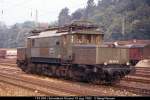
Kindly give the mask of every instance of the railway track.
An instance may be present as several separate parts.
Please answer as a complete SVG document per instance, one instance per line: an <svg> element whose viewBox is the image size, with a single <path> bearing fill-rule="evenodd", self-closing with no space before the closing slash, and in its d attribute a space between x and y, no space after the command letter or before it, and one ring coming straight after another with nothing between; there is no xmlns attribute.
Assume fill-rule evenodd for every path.
<svg viewBox="0 0 150 100"><path fill-rule="evenodd" d="M28 87L21 85L16 84L11 82L5 81L8 79L4 78L6 79L2 78L1 77L0 81L4 83L9 84L15 86L20 87L27 90L34 92L39 92L40 94L49 95L47 92L39 90L37 91L36 89ZM10 80L10 79L9 78L9 80Z"/></svg>
<svg viewBox="0 0 150 100"><path fill-rule="evenodd" d="M33 91L38 91L38 92L46 95L55 96L66 96L70 95L71 96L75 96L75 94L68 93L63 91L59 91L58 89L56 90L57 89L52 89L51 87L44 85L43 85L40 83L36 83L28 80L24 80L13 76L12 78L10 75L6 75L6 73L4 74L0 73L0 80L3 82L14 85L20 87Z"/></svg>
<svg viewBox="0 0 150 100"><path fill-rule="evenodd" d="M0 63L7 63L16 64L16 59L0 59Z"/></svg>
<svg viewBox="0 0 150 100"><path fill-rule="evenodd" d="M149 68L142 68L142 71L141 68L139 68L137 69L135 74L130 76L126 76L121 82L122 83L116 86L122 89L125 89L131 92L138 94L140 94L145 96L149 96L150 94L150 87L149 89L150 85L150 74L149 70L146 70Z"/></svg>
<svg viewBox="0 0 150 100"><path fill-rule="evenodd" d="M18 75L18 74L19 71L16 69L17 70L13 69L15 71L17 72L12 74L17 74L18 76L17 77L18 79L19 77L18 81L22 81L23 80L19 80L22 79L25 81L27 82L25 83L34 84L38 86L40 85L41 87L41 85L45 87L46 89L46 87L52 89L52 90L56 90L59 91L57 90L63 91L67 93L70 93L74 95L80 95L78 96L90 94L91 95L99 95L99 94L103 95L105 94L100 94L102 93L97 90L94 91L92 90L91 89L90 93L88 88L87 90L86 88L84 89L85 91L82 91L84 90L79 89L75 90L73 88L69 87L67 88L54 85L56 83L51 82L53 83L50 83L43 81L32 78L26 77L20 73L22 75ZM123 90L122 89L128 90L127 91L141 95L150 95L150 91L149 89L145 89L133 86L124 85L120 84L121 85L117 85L113 87ZM124 79L125 82L138 82L148 84L150 83L150 81L149 81L142 79L128 78L130 77ZM7 73L6 72L8 72L7 74L6 76L9 77L7 76L11 76L11 74L8 74L9 72L11 73L12 71L11 67L10 69L9 67L10 67L14 64L4 63L1 65L5 65L5 69L5 73L1 73L0 72L0 76L5 74ZM41 93L42 93L41 89L37 90ZM16 76L13 78L15 81ZM12 68L15 68L15 64L14 67ZM35 90L35 89L36 88L32 89ZM38 83L43 83L41 84ZM47 95L46 92L45 94ZM6 67L7 65L8 67ZM88 92L84 92L87 91ZM53 95L55 95L54 93Z"/></svg>
<svg viewBox="0 0 150 100"><path fill-rule="evenodd" d="M136 70L139 71L150 71L150 67L136 67Z"/></svg>
<svg viewBox="0 0 150 100"><path fill-rule="evenodd" d="M80 86L76 87L75 89L73 85L73 87L71 86L65 87L66 86L68 85L64 85L64 87L63 87L61 86L57 86L55 82L49 82L51 83L44 81L35 79L30 77L31 78L24 76L20 77L24 80L25 80L30 83L32 84L36 84L42 86L46 86L48 88L53 89L58 91L62 91L68 93L66 96L75 96L73 95L82 96L89 95L94 96L92 95L96 96L103 95L107 95L105 94L104 94L100 91L98 90L93 90L95 89L91 90L90 90L86 87L85 89L85 86L78 85ZM58 95L56 96L58 96L62 94L62 93ZM73 83L75 82L71 82L69 83ZM85 85L84 83L83 85Z"/></svg>
<svg viewBox="0 0 150 100"><path fill-rule="evenodd" d="M66 96L68 95L73 96L76 94L67 93L59 91L57 91L61 89L52 89L52 87L46 85L41 84L41 82L37 82L37 83L31 79L27 79L23 77L20 77L16 76L18 75L21 74L25 73L20 70L18 69L20 68L14 68L13 66L13 68L10 66L6 66L9 65L13 65L11 64L7 63L9 64L1 64L4 66L0 68L0 70L4 70L0 72L0 80L5 83L6 83L20 87L33 91L36 91L34 90L38 91L43 94L54 96ZM19 83L21 82L21 84L17 84ZM7 74L10 73L12 74ZM49 89L51 90L46 90ZM17 74L17 75L14 75L16 74ZM42 85L42 87L40 86Z"/></svg>
<svg viewBox="0 0 150 100"><path fill-rule="evenodd" d="M140 77L150 78L150 68L146 67L142 68L144 67L136 67L136 73L133 75L131 76L135 76Z"/></svg>
<svg viewBox="0 0 150 100"><path fill-rule="evenodd" d="M136 82L135 84L132 84L132 86L129 86L129 83L126 82L126 84L119 84L115 85L116 88L120 88L120 89L124 90L124 89L130 92L144 96L149 96L150 94L150 89L140 88L142 87L136 87L136 84L135 86ZM123 83L124 83L124 82L123 81Z"/></svg>
<svg viewBox="0 0 150 100"><path fill-rule="evenodd" d="M128 76L123 79L125 81L134 82L138 82L148 84L150 84L150 79L149 78L139 77L134 76L136 77L132 76Z"/></svg>
<svg viewBox="0 0 150 100"><path fill-rule="evenodd" d="M94 95L99 96L97 95L103 94L99 91L90 91L85 88L84 87L84 91L80 89L80 86L77 90L77 87L76 89L71 87L67 87L66 89L66 87L58 86L54 83L52 81L51 83L40 80L35 79L30 77L27 77L23 75L19 75L19 76L14 75L14 74L13 72L13 76L12 78L12 74L5 73L7 72L5 71L4 73L0 73L0 76L6 77L13 80L16 80L28 83L32 85L34 84L40 86L45 87L46 89L50 88L48 89L53 90L61 91L65 93L66 93L66 97L68 95L72 96L76 95L81 96L90 95ZM61 95L62 97L62 93L58 93L60 94L57 94L57 96ZM11 70L7 70L8 72ZM30 87L32 86L27 86ZM38 89L41 90L43 89Z"/></svg>
<svg viewBox="0 0 150 100"><path fill-rule="evenodd" d="M18 65L11 63L0 63L0 65L8 66L15 67Z"/></svg>
<svg viewBox="0 0 150 100"><path fill-rule="evenodd" d="M141 73L150 74L150 71L145 71L137 70L136 73Z"/></svg>
<svg viewBox="0 0 150 100"><path fill-rule="evenodd" d="M150 74L142 73L137 73L134 75L132 76L136 76L143 77L150 78Z"/></svg>

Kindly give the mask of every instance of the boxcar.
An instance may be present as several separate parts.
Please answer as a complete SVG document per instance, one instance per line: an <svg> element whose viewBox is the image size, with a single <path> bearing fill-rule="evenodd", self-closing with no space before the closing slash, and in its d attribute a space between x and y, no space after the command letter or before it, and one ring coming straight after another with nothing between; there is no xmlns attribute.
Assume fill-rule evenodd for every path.
<svg viewBox="0 0 150 100"><path fill-rule="evenodd" d="M150 45L148 44L136 44L135 46L135 44L131 46L129 50L129 54L130 62L134 65L138 63L136 62L140 62L138 61L145 59L150 59Z"/></svg>
<svg viewBox="0 0 150 100"><path fill-rule="evenodd" d="M6 56L6 50L2 49L0 49L0 58L3 58L3 60Z"/></svg>

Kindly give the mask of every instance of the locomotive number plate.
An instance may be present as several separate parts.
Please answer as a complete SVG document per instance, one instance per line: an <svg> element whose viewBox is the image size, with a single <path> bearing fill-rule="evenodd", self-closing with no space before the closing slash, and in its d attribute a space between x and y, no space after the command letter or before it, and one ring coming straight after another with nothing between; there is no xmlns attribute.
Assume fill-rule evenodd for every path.
<svg viewBox="0 0 150 100"><path fill-rule="evenodd" d="M54 48L49 48L49 54L54 54L55 50L54 52Z"/></svg>

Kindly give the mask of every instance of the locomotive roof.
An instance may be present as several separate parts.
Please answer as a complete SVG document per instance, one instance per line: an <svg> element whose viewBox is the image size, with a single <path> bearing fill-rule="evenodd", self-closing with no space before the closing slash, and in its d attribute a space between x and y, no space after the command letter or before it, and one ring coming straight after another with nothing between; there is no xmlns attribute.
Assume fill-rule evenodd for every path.
<svg viewBox="0 0 150 100"><path fill-rule="evenodd" d="M32 37L32 39L35 38L48 37L56 36L60 36L66 34L68 34L68 32L57 33L57 30L52 30L54 31L45 31L38 34L40 35L38 35L27 37L31 39Z"/></svg>
<svg viewBox="0 0 150 100"><path fill-rule="evenodd" d="M90 21L85 20L82 20L78 21L74 21L70 24L60 27L55 27L43 30L35 30L30 33L34 33L34 36L27 37L30 38L36 38L47 37L60 36L66 34L94 34L105 35L101 32L100 31L98 27L99 26Z"/></svg>
<svg viewBox="0 0 150 100"><path fill-rule="evenodd" d="M67 26L74 27L79 27L77 26L81 27L85 27L98 28L98 25L91 21L87 20L79 20L81 21L75 20L77 21L73 21L70 25Z"/></svg>
<svg viewBox="0 0 150 100"><path fill-rule="evenodd" d="M98 34L105 35L101 33L97 30L80 30L69 32L68 31L64 32L59 32L58 34L58 30L50 30L52 31L48 30L50 31L45 31L38 34L38 35L27 37L31 39L36 38L49 37L59 36L67 34Z"/></svg>
<svg viewBox="0 0 150 100"><path fill-rule="evenodd" d="M71 33L78 34L96 34L105 35L98 30L99 29L95 30L89 30L85 29L87 30L80 30L74 31Z"/></svg>

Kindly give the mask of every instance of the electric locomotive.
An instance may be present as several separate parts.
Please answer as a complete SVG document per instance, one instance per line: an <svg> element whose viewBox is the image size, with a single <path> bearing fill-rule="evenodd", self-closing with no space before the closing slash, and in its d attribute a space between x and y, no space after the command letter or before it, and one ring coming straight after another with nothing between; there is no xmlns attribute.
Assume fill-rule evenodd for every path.
<svg viewBox="0 0 150 100"><path fill-rule="evenodd" d="M128 53L129 53L129 49L127 48L123 48L114 46L110 47L103 45L103 40L104 34L99 30L98 25L95 24L91 22L85 21L76 21L68 25L61 27L48 29L41 32L33 36L28 37L26 47L17 49L17 61L18 67L19 67L24 71L28 73L32 73L54 77L62 78L80 81L96 82L105 83L105 84L118 82L122 78L130 73L135 71L133 66L130 65Z"/></svg>

